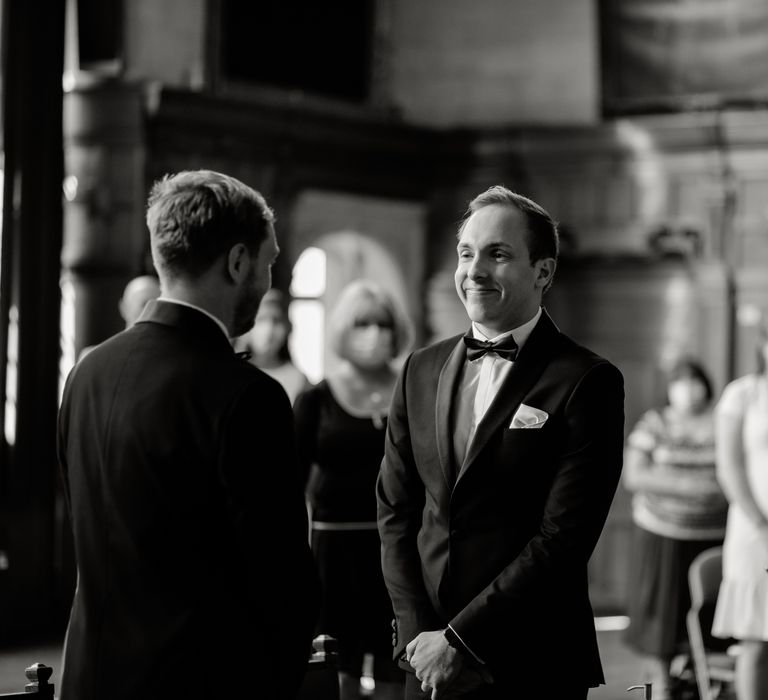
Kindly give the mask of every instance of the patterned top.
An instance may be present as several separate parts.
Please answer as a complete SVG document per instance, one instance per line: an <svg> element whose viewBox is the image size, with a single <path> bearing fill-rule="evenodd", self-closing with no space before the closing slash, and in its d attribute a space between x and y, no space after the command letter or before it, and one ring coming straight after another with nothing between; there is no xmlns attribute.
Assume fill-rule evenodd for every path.
<svg viewBox="0 0 768 700"><path fill-rule="evenodd" d="M711 412L692 417L681 416L667 407L660 410L650 409L640 419L628 438L628 445L646 455L648 463L647 469L662 483L667 482L670 491L638 488L633 498L633 519L637 525L658 535L683 540L697 540L718 539L724 536L728 505L715 477L715 454L713 418ZM696 482L695 492L685 493L681 485Z"/></svg>

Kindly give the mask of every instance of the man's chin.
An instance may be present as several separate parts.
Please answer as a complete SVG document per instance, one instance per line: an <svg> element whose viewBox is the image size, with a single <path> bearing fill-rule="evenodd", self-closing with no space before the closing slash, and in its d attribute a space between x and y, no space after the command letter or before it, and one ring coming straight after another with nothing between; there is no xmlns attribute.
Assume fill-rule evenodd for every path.
<svg viewBox="0 0 768 700"><path fill-rule="evenodd" d="M490 317L485 308L476 304L470 303L465 305L466 312L470 320L475 323L480 325L484 325L490 322Z"/></svg>

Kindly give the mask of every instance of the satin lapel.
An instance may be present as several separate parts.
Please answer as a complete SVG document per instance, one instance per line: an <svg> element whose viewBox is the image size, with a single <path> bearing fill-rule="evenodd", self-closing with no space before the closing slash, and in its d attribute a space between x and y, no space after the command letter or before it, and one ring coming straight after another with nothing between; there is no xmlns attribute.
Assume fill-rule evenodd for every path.
<svg viewBox="0 0 768 700"><path fill-rule="evenodd" d="M461 336L456 345L448 357L440 372L437 389L435 405L435 418L437 445L440 464L447 486L451 483L449 475L454 473L453 461L452 418L452 407L457 382L462 370L466 356L466 350Z"/></svg>
<svg viewBox="0 0 768 700"><path fill-rule="evenodd" d="M458 477L457 483L471 467L490 438L511 416L524 397L538 380L553 354L560 332L545 311L539 322L532 332L493 401L478 426L467 453L465 460Z"/></svg>

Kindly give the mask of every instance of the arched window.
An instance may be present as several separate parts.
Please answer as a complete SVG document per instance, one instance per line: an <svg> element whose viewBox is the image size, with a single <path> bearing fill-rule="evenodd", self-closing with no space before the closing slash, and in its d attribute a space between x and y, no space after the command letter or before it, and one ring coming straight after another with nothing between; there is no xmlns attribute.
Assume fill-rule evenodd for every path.
<svg viewBox="0 0 768 700"><path fill-rule="evenodd" d="M289 308L289 315L293 328L290 340L290 353L297 367L314 383L320 381L324 375L325 311L323 297L326 287L326 254L320 247L309 247L302 252L293 269L290 291L292 298Z"/></svg>

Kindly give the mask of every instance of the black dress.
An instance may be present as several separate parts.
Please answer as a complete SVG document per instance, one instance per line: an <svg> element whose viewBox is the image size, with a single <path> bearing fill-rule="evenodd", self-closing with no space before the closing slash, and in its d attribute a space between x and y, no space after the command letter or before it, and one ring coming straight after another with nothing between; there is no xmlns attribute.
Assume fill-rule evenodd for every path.
<svg viewBox="0 0 768 700"><path fill-rule="evenodd" d="M376 506L375 485L384 451L385 421L366 417L354 417L338 404L326 380L299 395L294 406L300 464L308 498L312 507L312 544L323 588L323 602L317 631L337 638L339 642L339 669L356 677L360 676L364 654L369 653L374 655L374 678L384 681L403 681L403 673L392 660L392 607L381 573L379 536L376 527Z"/></svg>

